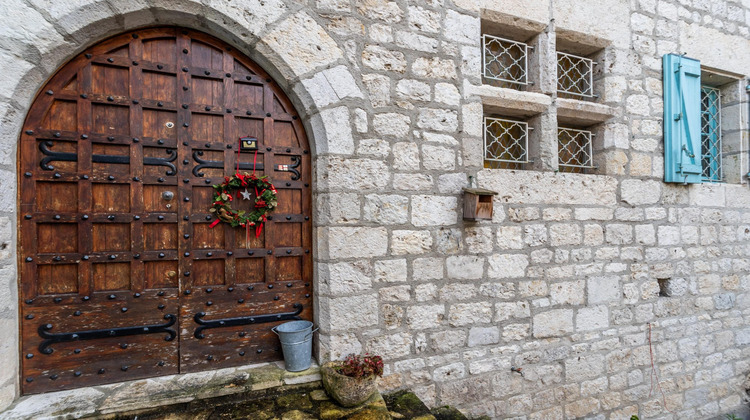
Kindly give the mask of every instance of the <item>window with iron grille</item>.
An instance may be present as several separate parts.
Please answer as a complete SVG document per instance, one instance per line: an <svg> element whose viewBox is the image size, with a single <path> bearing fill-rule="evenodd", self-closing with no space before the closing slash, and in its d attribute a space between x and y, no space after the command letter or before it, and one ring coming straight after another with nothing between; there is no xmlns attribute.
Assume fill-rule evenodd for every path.
<svg viewBox="0 0 750 420"><path fill-rule="evenodd" d="M530 84L528 77L528 51L531 47L524 43L484 34L482 37L483 41L483 77L489 81L495 81L502 87L506 87L519 88Z"/></svg>
<svg viewBox="0 0 750 420"><path fill-rule="evenodd" d="M594 96L593 91L593 68L594 64L593 60L587 58L565 53L557 52L557 89L562 97L570 96L572 98L589 98Z"/></svg>
<svg viewBox="0 0 750 420"><path fill-rule="evenodd" d="M485 168L521 169L525 163L529 163L528 133L530 129L526 122L492 117L484 117L484 142L485 148L484 164Z"/></svg>
<svg viewBox="0 0 750 420"><path fill-rule="evenodd" d="M586 169L594 168L593 161L593 151L592 140L593 134L589 131L570 128L558 127L558 164L560 172L582 172Z"/></svg>
<svg viewBox="0 0 750 420"><path fill-rule="evenodd" d="M721 116L721 99L720 90L712 87L701 86L701 147L702 177L704 181L711 182L718 182L723 181L722 174L722 153Z"/></svg>

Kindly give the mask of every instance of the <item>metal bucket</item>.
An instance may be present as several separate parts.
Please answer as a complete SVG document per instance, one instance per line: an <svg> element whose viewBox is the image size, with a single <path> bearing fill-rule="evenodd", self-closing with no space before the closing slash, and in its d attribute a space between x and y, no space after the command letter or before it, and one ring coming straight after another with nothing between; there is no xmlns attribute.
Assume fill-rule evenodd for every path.
<svg viewBox="0 0 750 420"><path fill-rule="evenodd" d="M302 371L308 369L311 364L312 342L313 333L319 328L313 329L313 323L305 320L299 320L285 323L270 329L279 336L282 347L286 370L293 372Z"/></svg>

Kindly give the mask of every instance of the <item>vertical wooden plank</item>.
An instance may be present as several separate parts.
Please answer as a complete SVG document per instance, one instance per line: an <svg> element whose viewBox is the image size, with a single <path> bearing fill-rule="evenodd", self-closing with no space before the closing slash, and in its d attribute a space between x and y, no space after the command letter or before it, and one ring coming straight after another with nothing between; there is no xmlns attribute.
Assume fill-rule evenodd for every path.
<svg viewBox="0 0 750 420"><path fill-rule="evenodd" d="M144 208L143 185L142 181L144 176L143 161L143 150L142 143L132 140L130 147L130 177L131 213L139 217L130 221L131 231L131 255L143 253L143 220L145 215ZM131 99L130 118L129 122L131 139L139 139L143 137L143 110L139 100L143 97L143 73L140 66L131 65L129 72L129 94ZM144 263L140 258L134 259L130 262L131 283L130 288L138 293L144 290ZM136 63L142 60L143 52L143 45L140 38L133 38L129 44L129 53L131 61ZM133 104L132 99L138 99L138 104Z"/></svg>
<svg viewBox="0 0 750 420"><path fill-rule="evenodd" d="M303 149L301 159L301 166L300 171L302 175L300 180L303 184L302 194L302 214L303 218L302 239L303 265L302 272L306 290L308 296L312 296L312 280L313 276L312 247L312 194L311 154L309 151L308 141L304 129L300 120L297 118L293 120L294 130L299 139L299 143ZM308 302L312 302L311 297Z"/></svg>
<svg viewBox="0 0 750 420"><path fill-rule="evenodd" d="M93 245L92 234L92 225L90 217L84 219L83 215L91 215L92 209L92 186L91 182L92 168L92 145L90 139L84 139L83 136L89 136L92 128L92 105L90 99L81 97L85 94L91 94L91 65L89 61L78 73L78 85L81 93L77 102L78 106L78 129L80 133L78 144L78 195L79 201L78 208L79 214L78 239L79 252L82 256L91 254ZM79 281L78 290L80 295L85 296L91 295L93 288L93 273L91 261L82 258L78 271Z"/></svg>
<svg viewBox="0 0 750 420"><path fill-rule="evenodd" d="M234 113L225 113L224 122L224 143L234 145L239 151L238 133ZM233 253L225 258L225 267L224 283L228 285L234 285L236 282L236 261ZM237 109L232 77L224 77L224 98L227 109ZM226 46L223 49L223 70L225 74L231 76L234 69L234 60L233 55L226 51ZM225 237L225 248L234 250L235 240L236 229L225 227L227 229ZM225 152L233 150L224 147ZM225 169L227 160L225 158Z"/></svg>
<svg viewBox="0 0 750 420"><path fill-rule="evenodd" d="M263 111L266 116L263 121L264 139L264 174L269 176L273 184L274 181L274 172L273 168L276 163L275 154L276 150L273 143L275 138L274 121L274 93L271 88L270 79L264 84L263 101ZM271 214L271 219L267 221L263 229L263 233L265 240L265 246L270 251L265 258L265 264L266 282L273 281L276 277L276 271L277 267L275 253L275 234L273 217Z"/></svg>
<svg viewBox="0 0 750 420"><path fill-rule="evenodd" d="M181 295L187 290L192 289L193 279L190 275L192 268L192 259L186 256L192 251L192 230L189 217L192 212L192 205L191 198L192 188L189 183L179 182L184 179L191 179L190 165L180 164L184 161L192 161L190 144L192 139L190 130L191 114L190 108L186 109L178 105L194 103L190 89L191 83L190 71L181 71L177 73L178 85L176 102L178 106L177 139L178 151L178 191L176 204L178 208L178 237L179 279L179 291ZM176 51L188 50L189 54L177 53L177 67L190 69L191 63L190 57L192 53L191 38L187 31L176 31L177 40Z"/></svg>

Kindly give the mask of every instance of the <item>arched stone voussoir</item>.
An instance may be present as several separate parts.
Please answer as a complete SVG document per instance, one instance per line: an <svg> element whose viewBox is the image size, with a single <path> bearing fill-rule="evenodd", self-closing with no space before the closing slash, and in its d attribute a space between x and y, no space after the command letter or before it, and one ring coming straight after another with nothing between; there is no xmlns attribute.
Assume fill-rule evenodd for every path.
<svg viewBox="0 0 750 420"><path fill-rule="evenodd" d="M287 80L294 80L303 78L317 69L329 67L334 63L344 57L344 52L320 25L307 12L301 11L286 18L264 35L256 46L257 52L266 58L273 66L279 70L282 77Z"/></svg>
<svg viewBox="0 0 750 420"><path fill-rule="evenodd" d="M122 19L118 19L119 15L116 9L112 7L109 0L75 0L61 1L39 0L29 0L30 4L40 13L45 16L48 22L67 39L72 41L78 45L85 45L115 32L123 31Z"/></svg>
<svg viewBox="0 0 750 420"><path fill-rule="evenodd" d="M204 18L228 29L244 42L254 44L258 41L263 33L290 11L290 7L282 0L246 0L239 2L231 2L224 0L207 0ZM231 22L226 20L231 18Z"/></svg>
<svg viewBox="0 0 750 420"><path fill-rule="evenodd" d="M356 82L355 78L347 67L343 65L338 66L320 71L305 79L298 82L294 85L293 90L300 98L306 108L315 108L319 110L331 106L338 106L346 99L364 99L363 90Z"/></svg>

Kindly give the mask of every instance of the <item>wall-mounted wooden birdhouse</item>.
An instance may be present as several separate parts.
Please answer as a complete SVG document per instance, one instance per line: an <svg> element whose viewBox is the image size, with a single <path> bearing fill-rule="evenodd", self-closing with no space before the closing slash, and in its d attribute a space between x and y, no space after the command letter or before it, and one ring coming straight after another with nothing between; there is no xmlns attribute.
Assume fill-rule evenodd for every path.
<svg viewBox="0 0 750 420"><path fill-rule="evenodd" d="M491 220L493 213L493 196L499 194L496 192L478 188L464 188L464 214L463 216L464 220L469 220L473 221L482 220Z"/></svg>

